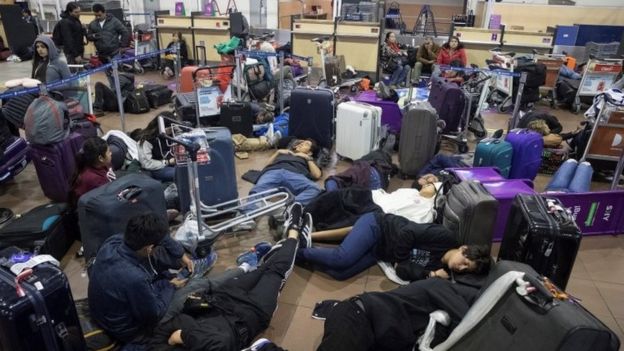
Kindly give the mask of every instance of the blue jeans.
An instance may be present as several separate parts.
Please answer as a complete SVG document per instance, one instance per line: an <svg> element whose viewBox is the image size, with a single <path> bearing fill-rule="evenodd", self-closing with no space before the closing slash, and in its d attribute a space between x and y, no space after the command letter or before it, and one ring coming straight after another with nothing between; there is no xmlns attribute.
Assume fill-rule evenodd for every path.
<svg viewBox="0 0 624 351"><path fill-rule="evenodd" d="M553 176L550 181L545 190L549 191L570 192L574 193L587 192L590 190L591 181L593 173L593 168L589 162L583 162L579 164L575 159L569 159L563 163Z"/></svg>
<svg viewBox="0 0 624 351"><path fill-rule="evenodd" d="M174 181L175 173L175 167L171 166L166 166L158 170L156 170L150 171L152 178L153 178L162 182L172 182Z"/></svg>
<svg viewBox="0 0 624 351"><path fill-rule="evenodd" d="M301 249L300 256L307 261L318 265L320 270L328 274L338 280L345 280L361 272L374 265L377 260L375 253L375 248L378 241L381 237L381 229L376 220L374 213L369 213L360 217L354 225L350 233L346 236L341 245L335 248L323 248L317 247Z"/></svg>
<svg viewBox="0 0 624 351"><path fill-rule="evenodd" d="M406 81L407 76L410 70L411 69L409 65L403 65L405 66L400 66L393 72L391 77L390 80L389 85L398 85L401 83L405 83Z"/></svg>
<svg viewBox="0 0 624 351"><path fill-rule="evenodd" d="M369 189L374 190L382 188L381 178L379 172L375 168L371 166L370 168ZM332 179L328 179L325 183L325 191L335 191L339 189L338 183Z"/></svg>
<svg viewBox="0 0 624 351"><path fill-rule="evenodd" d="M314 182L303 175L285 170L271 170L264 173L258 180L256 184L252 188L249 193L249 195L279 187L287 188L295 197L295 201L299 202L304 206L308 204L322 192L321 188Z"/></svg>

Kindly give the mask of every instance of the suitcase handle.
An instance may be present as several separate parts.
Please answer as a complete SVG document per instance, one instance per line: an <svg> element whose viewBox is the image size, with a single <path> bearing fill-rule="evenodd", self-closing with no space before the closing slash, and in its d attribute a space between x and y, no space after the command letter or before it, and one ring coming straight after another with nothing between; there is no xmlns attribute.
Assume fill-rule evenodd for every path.
<svg viewBox="0 0 624 351"><path fill-rule="evenodd" d="M523 280L528 283L529 287L524 286L526 293L523 297L525 301L547 312L553 305L554 298L553 293L547 289L539 278L525 273ZM530 288L534 288L534 290L529 291Z"/></svg>
<svg viewBox="0 0 624 351"><path fill-rule="evenodd" d="M227 73L223 73L219 72L214 73L211 71L221 68L236 68L236 65L218 65L214 66L205 66L196 68L192 73L192 77L193 81L196 81L198 71L206 70L210 71L211 76L212 75L223 75Z"/></svg>

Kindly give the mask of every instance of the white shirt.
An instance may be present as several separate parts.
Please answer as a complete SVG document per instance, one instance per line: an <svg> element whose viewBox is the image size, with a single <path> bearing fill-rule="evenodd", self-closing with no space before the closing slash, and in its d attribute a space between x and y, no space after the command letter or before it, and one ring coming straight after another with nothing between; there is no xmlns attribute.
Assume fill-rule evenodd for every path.
<svg viewBox="0 0 624 351"><path fill-rule="evenodd" d="M418 189L408 188L402 188L388 194L384 189L372 190L372 200L382 209L384 213L401 216L415 223L429 223L433 222L434 216L434 206L435 196L431 198L426 198L420 195Z"/></svg>
<svg viewBox="0 0 624 351"><path fill-rule="evenodd" d="M102 29L106 20L101 20L103 21L99 21L100 26Z"/></svg>

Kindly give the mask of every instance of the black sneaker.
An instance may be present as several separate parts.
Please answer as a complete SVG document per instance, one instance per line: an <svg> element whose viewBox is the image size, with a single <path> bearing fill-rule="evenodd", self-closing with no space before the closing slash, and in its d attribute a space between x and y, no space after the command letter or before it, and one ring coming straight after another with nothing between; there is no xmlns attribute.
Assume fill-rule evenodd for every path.
<svg viewBox="0 0 624 351"><path fill-rule="evenodd" d="M308 248L312 247L312 241L311 234L313 230L313 220L312 216L309 212L305 212L302 218L302 222L299 237L299 248Z"/></svg>
<svg viewBox="0 0 624 351"><path fill-rule="evenodd" d="M285 219L283 226L283 236L287 237L289 230L293 229L299 231L301 226L303 211L303 207L299 202L295 202L287 208L284 215Z"/></svg>

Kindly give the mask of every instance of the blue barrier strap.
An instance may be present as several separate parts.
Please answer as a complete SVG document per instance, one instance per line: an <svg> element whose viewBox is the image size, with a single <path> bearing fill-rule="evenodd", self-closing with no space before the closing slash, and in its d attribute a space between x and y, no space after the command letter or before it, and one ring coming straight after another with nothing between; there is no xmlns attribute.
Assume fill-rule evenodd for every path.
<svg viewBox="0 0 624 351"><path fill-rule="evenodd" d="M513 72L503 69L497 70L481 69L467 68L457 67L453 67L446 65L440 65L440 70L448 70L459 71L464 72L469 74L477 72L481 72L492 75L508 76L515 77L520 77L522 74Z"/></svg>

